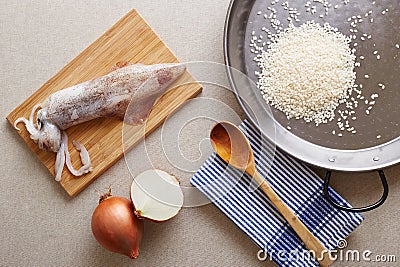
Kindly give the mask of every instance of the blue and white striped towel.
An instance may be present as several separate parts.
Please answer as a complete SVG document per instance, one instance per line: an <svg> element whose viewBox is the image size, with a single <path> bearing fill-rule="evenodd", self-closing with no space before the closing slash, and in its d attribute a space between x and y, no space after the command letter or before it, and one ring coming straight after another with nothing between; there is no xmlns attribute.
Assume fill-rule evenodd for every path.
<svg viewBox="0 0 400 267"><path fill-rule="evenodd" d="M191 178L191 184L203 193L242 230L280 266L319 266L315 260L304 257L293 257L296 252L301 252L307 249L291 228L260 189L254 190L254 183L248 175L228 166L216 155L212 154L196 174ZM259 171L268 181L276 192L295 213L314 235L330 250L335 248L340 240L346 237L362 222L363 218L360 214L341 211L334 208L325 200L323 193L323 182L316 174L305 165L278 150L274 151L274 146L262 138L256 129L249 122L245 121L239 126L249 139L254 152L257 167ZM349 205L343 198L330 188L329 190L333 200L344 205Z"/></svg>

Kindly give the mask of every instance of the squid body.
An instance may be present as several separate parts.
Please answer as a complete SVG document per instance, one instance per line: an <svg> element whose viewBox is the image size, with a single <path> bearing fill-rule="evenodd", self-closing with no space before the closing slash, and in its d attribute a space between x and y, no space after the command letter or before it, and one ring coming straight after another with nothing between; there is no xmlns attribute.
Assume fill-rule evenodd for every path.
<svg viewBox="0 0 400 267"><path fill-rule="evenodd" d="M80 153L82 167L77 170L72 166L68 149L68 136L64 130L75 125L100 117L113 117L134 125L142 124L147 118L156 100L165 93L169 85L184 73L186 67L181 64L160 64L152 65L132 64L125 62L118 62L109 74L53 93L42 103L35 105L28 119L23 117L17 119L14 123L14 127L18 130L17 124L22 122L30 134L30 138L35 141L42 150L56 152L55 179L60 182L63 168L65 164L70 172L76 177L92 171L92 165L87 149L81 144L74 140L73 145ZM37 118L34 122L35 114Z"/></svg>

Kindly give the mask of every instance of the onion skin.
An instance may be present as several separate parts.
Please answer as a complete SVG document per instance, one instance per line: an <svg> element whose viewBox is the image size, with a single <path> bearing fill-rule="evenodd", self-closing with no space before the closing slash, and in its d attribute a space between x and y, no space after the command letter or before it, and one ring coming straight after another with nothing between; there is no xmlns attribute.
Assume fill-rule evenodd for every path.
<svg viewBox="0 0 400 267"><path fill-rule="evenodd" d="M125 255L133 259L137 258L139 254L139 248L144 228L143 220L137 218L134 214L132 203L131 201L125 198L121 197L108 196L100 199L100 203L96 208L92 216L91 226L93 234L96 239L102 246L108 250Z"/></svg>

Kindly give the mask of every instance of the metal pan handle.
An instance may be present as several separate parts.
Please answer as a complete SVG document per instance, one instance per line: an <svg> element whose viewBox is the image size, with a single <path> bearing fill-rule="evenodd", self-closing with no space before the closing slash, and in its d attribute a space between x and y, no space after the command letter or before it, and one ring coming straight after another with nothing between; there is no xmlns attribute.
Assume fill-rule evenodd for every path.
<svg viewBox="0 0 400 267"><path fill-rule="evenodd" d="M380 206L384 203L388 196L388 190L389 192L388 186L385 175L383 171L384 170L378 170L378 173L380 177L383 187L383 194L381 198L375 203L368 206L357 208L351 208L341 205L340 205L332 200L329 194L328 189L331 175L332 171L328 170L325 177L324 184L324 194L327 201L333 206L338 209L350 212L364 212L372 210Z"/></svg>

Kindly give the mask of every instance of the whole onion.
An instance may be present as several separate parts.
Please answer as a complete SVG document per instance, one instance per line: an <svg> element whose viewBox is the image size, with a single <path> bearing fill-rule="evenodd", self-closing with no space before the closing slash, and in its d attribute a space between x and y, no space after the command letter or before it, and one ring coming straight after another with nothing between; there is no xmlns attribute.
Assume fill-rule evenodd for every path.
<svg viewBox="0 0 400 267"><path fill-rule="evenodd" d="M134 214L132 202L125 198L111 196L111 189L109 192L101 197L99 203L92 216L91 226L93 234L97 241L105 248L111 251L125 255L133 259L138 257L139 253L139 248L144 228L143 220L137 218Z"/></svg>

